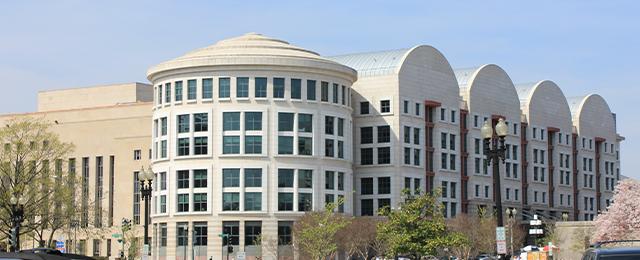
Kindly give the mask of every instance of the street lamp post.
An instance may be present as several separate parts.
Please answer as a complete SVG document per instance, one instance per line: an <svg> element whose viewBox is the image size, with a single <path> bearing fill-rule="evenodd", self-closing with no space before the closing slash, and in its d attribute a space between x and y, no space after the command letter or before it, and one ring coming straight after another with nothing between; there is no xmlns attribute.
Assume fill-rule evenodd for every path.
<svg viewBox="0 0 640 260"><path fill-rule="evenodd" d="M140 174L139 173L140 188L141 196L145 203L144 229L144 244L146 252L144 253L147 255L151 255L151 251L150 249L148 232L149 220L149 212L151 197L152 187L153 173L151 169L149 168L145 171L144 167L141 167Z"/></svg>
<svg viewBox="0 0 640 260"><path fill-rule="evenodd" d="M514 223L516 218L517 210L516 208L507 208L505 212L509 218L509 223L510 243L510 250L512 256L513 254L513 223Z"/></svg>
<svg viewBox="0 0 640 260"><path fill-rule="evenodd" d="M505 154L505 137L508 132L508 127L501 117L495 127L495 132L497 139L494 135L494 130L489 121L485 121L485 122L481 129L481 134L484 140L484 151L487 158L487 163L492 163L493 168L494 192L497 217L497 227L504 227L503 219L503 215L501 191L499 168L500 160L504 164ZM500 254L503 259L505 254Z"/></svg>
<svg viewBox="0 0 640 260"><path fill-rule="evenodd" d="M20 230L21 224L24 219L24 206L25 202L23 197L17 198L13 195L10 200L11 208L11 220L12 224L11 233L11 246L10 251L15 252L19 251L20 247Z"/></svg>

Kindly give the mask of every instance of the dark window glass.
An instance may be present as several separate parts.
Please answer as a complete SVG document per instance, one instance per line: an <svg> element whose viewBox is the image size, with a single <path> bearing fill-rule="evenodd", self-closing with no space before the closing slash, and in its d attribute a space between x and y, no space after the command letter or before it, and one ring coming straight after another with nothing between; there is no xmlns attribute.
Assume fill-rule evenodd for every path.
<svg viewBox="0 0 640 260"><path fill-rule="evenodd" d="M373 194L373 178L363 178L359 181L361 181L361 194L364 195L369 195Z"/></svg>
<svg viewBox="0 0 640 260"><path fill-rule="evenodd" d="M274 78L273 81L273 98L284 98L285 90L285 82L284 78Z"/></svg>
<svg viewBox="0 0 640 260"><path fill-rule="evenodd" d="M314 80L307 80L307 100L316 100L316 81Z"/></svg>
<svg viewBox="0 0 640 260"><path fill-rule="evenodd" d="M255 80L255 97L258 98L266 98L267 96L267 78L261 77L256 77Z"/></svg>
<svg viewBox="0 0 640 260"><path fill-rule="evenodd" d="M239 77L237 78L236 79L236 96L239 98L244 98L248 97L249 93L249 78L245 77Z"/></svg>
<svg viewBox="0 0 640 260"><path fill-rule="evenodd" d="M291 98L294 99L301 99L301 80L299 79L291 79Z"/></svg>

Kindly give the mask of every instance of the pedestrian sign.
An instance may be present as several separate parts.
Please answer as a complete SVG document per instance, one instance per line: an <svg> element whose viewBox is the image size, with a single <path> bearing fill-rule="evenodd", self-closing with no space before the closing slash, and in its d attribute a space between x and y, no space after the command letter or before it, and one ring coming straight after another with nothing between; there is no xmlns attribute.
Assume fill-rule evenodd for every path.
<svg viewBox="0 0 640 260"><path fill-rule="evenodd" d="M505 228L503 227L497 227L496 230L496 240L499 241L506 241L506 237Z"/></svg>
<svg viewBox="0 0 640 260"><path fill-rule="evenodd" d="M504 241L498 241L497 244L497 253L500 254L506 254L507 252L506 241L502 240Z"/></svg>

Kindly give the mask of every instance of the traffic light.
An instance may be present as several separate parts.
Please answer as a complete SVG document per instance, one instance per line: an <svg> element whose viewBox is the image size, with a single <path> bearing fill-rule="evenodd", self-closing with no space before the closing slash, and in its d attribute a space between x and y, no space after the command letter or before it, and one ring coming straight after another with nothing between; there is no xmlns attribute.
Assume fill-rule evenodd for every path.
<svg viewBox="0 0 640 260"><path fill-rule="evenodd" d="M120 254L119 254L121 259L124 258L124 252L122 251L121 250Z"/></svg>
<svg viewBox="0 0 640 260"><path fill-rule="evenodd" d="M234 252L233 251L233 249L234 251L233 246L229 245L227 248L229 254Z"/></svg>
<svg viewBox="0 0 640 260"><path fill-rule="evenodd" d="M223 245L228 245L228 236L223 236L222 239Z"/></svg>

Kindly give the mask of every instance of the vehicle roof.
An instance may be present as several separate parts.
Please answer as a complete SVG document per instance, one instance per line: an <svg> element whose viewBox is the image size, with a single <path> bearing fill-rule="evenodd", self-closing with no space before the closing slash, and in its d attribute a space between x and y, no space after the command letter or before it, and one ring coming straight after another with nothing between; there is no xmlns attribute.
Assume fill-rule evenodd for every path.
<svg viewBox="0 0 640 260"><path fill-rule="evenodd" d="M598 255L620 254L636 253L640 253L640 247L622 247L618 248L593 248L588 251L592 251Z"/></svg>

